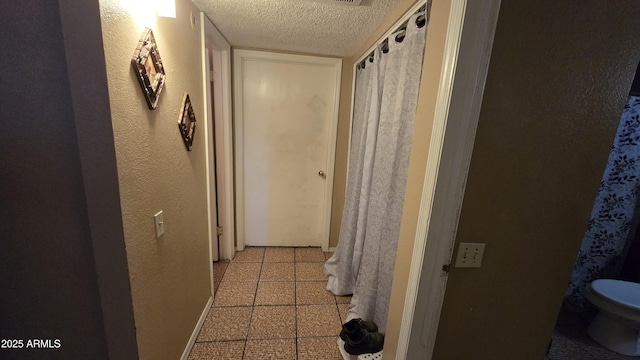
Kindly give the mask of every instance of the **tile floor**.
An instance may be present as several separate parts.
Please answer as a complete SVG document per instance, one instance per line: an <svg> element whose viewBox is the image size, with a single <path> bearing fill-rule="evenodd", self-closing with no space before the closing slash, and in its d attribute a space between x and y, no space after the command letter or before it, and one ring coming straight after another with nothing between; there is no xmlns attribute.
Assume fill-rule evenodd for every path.
<svg viewBox="0 0 640 360"><path fill-rule="evenodd" d="M347 313L350 300L350 296L336 296L325 290L326 278L323 272L324 261L330 257L331 253L324 253L318 248L302 248L248 247L242 252L238 252L232 261L214 263L214 303L203 325L189 358L194 360L209 359L241 359L342 360L336 341Z"/></svg>
<svg viewBox="0 0 640 360"><path fill-rule="evenodd" d="M586 330L593 315L581 316L577 316L573 314L561 313L558 319L550 350L545 360L619 360L638 359L635 357L631 357L615 353L603 347L590 338Z"/></svg>
<svg viewBox="0 0 640 360"><path fill-rule="evenodd" d="M189 357L194 360L213 359L243 359L342 360L335 344L342 324L346 316L350 300L349 296L336 296L325 290L326 278L322 271L324 261L330 257L332 253L324 253L318 248L281 248L247 247L244 252L237 253L234 260L213 263L215 300ZM558 320L550 350L544 360L625 360L634 358L614 353L604 348L591 339L585 332L591 318L562 313Z"/></svg>

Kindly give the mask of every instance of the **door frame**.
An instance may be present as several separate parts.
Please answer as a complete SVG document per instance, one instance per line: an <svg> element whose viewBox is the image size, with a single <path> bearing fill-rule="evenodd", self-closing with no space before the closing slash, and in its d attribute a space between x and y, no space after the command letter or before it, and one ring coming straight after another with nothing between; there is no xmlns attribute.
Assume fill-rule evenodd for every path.
<svg viewBox="0 0 640 360"><path fill-rule="evenodd" d="M209 63L207 53L207 46L220 53L221 61L220 73L222 93L222 104L213 104L214 109L206 109L204 121L205 127L213 122L209 114L213 114L216 107L221 106L221 119L214 119L215 133L221 134L223 154L216 153L217 167L224 169L223 174L218 178L218 183L222 183L222 195L215 187L215 169L211 168L209 158L207 160L207 191L215 191L218 196L217 204L209 201L209 241L211 248L217 234L217 224L212 221L212 213L217 210L224 233L219 242L219 259L232 259L235 255L235 230L233 149L232 106L231 67L231 46L203 12L200 13L202 52L204 97L211 97L209 78ZM213 156L215 140L207 130L206 134L207 148L207 156ZM211 262L213 260L213 249L210 249ZM203 103L208 104L209 99L205 98Z"/></svg>
<svg viewBox="0 0 640 360"><path fill-rule="evenodd" d="M206 162L207 182L208 229L208 234L210 246L210 261L220 261L219 246L220 238L217 234L217 227L220 226L217 212L218 204L218 189L214 186L217 182L216 166L215 131L215 123L211 122L215 120L215 113L213 97L215 96L215 91L212 83L215 81L212 76L213 58L212 59L213 50L207 45L204 49L205 56L204 69L204 73L205 83L209 85L204 90L205 102L206 106L205 113L204 129L206 134L207 142ZM213 141L208 140L213 138Z"/></svg>
<svg viewBox="0 0 640 360"><path fill-rule="evenodd" d="M478 122L501 0L476 1L452 0L434 119L414 246L397 350L396 359L432 359L444 297L448 273L443 270L443 265L451 265L451 259Z"/></svg>
<svg viewBox="0 0 640 360"><path fill-rule="evenodd" d="M244 201L244 146L243 142L244 134L243 101L243 79L242 75L243 69L243 64L247 61L264 60L285 63L309 64L333 67L335 74L336 87L334 91L334 113L330 121L328 150L326 156L326 186L322 224L322 250L326 252L329 248L330 223L334 174L335 154L337 131L342 64L342 59L336 58L299 55L240 49L233 49L234 63L234 99L235 121L234 125L236 158L236 219L237 251L243 251L245 246L245 227L244 216L245 212Z"/></svg>

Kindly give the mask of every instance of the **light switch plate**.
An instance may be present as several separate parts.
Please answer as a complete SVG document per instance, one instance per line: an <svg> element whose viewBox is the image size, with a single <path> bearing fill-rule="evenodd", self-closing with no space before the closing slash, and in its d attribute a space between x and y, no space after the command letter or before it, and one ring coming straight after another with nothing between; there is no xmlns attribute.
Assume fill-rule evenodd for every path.
<svg viewBox="0 0 640 360"><path fill-rule="evenodd" d="M161 211L154 215L155 224L156 236L156 237L159 238L164 234L164 232L163 211Z"/></svg>
<svg viewBox="0 0 640 360"><path fill-rule="evenodd" d="M455 267L478 268L481 266L482 259L484 251L485 245L484 243L461 243L460 242L456 260Z"/></svg>

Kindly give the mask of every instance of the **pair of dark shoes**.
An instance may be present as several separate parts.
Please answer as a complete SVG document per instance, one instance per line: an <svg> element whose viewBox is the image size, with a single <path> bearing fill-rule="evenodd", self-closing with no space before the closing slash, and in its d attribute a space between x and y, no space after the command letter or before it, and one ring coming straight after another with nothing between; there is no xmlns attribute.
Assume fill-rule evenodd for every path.
<svg viewBox="0 0 640 360"><path fill-rule="evenodd" d="M345 351L352 355L358 355L378 352L382 350L384 341L384 335L379 333L377 325L373 322L365 321L359 318L353 319L342 325L342 330L340 333L340 337L345 343L344 347Z"/></svg>

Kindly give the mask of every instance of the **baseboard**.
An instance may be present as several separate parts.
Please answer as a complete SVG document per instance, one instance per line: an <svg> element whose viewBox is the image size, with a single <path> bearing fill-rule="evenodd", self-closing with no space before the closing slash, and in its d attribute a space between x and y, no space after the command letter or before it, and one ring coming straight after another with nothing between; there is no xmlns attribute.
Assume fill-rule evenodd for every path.
<svg viewBox="0 0 640 360"><path fill-rule="evenodd" d="M208 314L213 302L213 297L210 297L196 325L192 334L182 355L180 360L188 360L188 358L194 345L198 335L205 320Z"/></svg>
<svg viewBox="0 0 640 360"><path fill-rule="evenodd" d="M329 252L335 252L336 251L336 247L329 247Z"/></svg>

